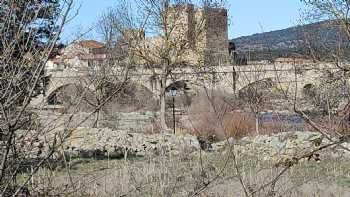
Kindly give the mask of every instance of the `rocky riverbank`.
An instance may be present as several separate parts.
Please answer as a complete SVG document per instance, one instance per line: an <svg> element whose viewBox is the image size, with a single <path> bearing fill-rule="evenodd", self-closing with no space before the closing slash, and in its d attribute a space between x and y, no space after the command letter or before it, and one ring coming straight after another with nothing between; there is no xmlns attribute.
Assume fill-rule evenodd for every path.
<svg viewBox="0 0 350 197"><path fill-rule="evenodd" d="M210 144L204 141L200 140L196 137L189 134L180 134L176 135L168 134L154 134L130 133L126 131L118 131L107 129L78 128L72 132L72 134L68 139L64 146L64 152L70 156L87 158L94 157L101 158L105 157L114 158L120 158L134 156L142 157L148 155L171 155L194 154L198 153L201 148L208 152L218 152L227 151L229 147L233 148L238 153L257 155L265 160L276 160L287 157L299 156L317 149L322 146L331 143L328 139L323 138L321 134L312 132L302 132L298 131L292 132L287 132L271 135L263 135L251 137L245 137L237 140L232 138L221 142ZM349 157L350 153L338 146L333 146L328 149L330 154L336 156L345 156ZM346 142L341 145L350 148L350 143Z"/></svg>
<svg viewBox="0 0 350 197"><path fill-rule="evenodd" d="M200 149L199 143L196 137L188 134L181 135L163 134L153 134L131 133L126 131L122 131L107 129L78 128L72 132L72 134L68 139L64 146L64 151L70 155L76 157L103 157L118 158L130 156L143 156L151 154L159 155L162 154L179 154L186 153L190 154Z"/></svg>

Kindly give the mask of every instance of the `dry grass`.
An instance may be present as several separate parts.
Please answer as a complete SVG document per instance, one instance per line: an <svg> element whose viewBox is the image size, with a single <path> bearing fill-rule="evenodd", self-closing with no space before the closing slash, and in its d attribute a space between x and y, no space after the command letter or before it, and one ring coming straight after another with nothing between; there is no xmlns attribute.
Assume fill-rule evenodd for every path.
<svg viewBox="0 0 350 197"><path fill-rule="evenodd" d="M250 135L254 135L255 127L255 122L254 115L253 115L249 113L238 112L234 112L230 114L227 114L226 118L225 116L223 122L227 138L228 137L241 138Z"/></svg>
<svg viewBox="0 0 350 197"><path fill-rule="evenodd" d="M202 187L206 187L200 196L243 196L244 194L234 169L233 160L228 153L215 153L189 154L177 156L166 156L162 155L156 156L150 155L143 158L137 158L126 160L71 160L66 167L53 169L42 168L32 181L33 186L41 185L35 188L45 188L46 195L56 195L62 193L67 193L72 196L190 196ZM322 155L322 161L318 163L313 162L301 163L294 166L277 182L275 189L275 196L308 196L347 196L350 192L350 169L348 165L349 160L344 158L330 158ZM262 160L258 155L254 156L242 153L237 155L237 160L245 182L249 190L252 191L275 177L283 168L274 166L272 162ZM254 196L266 196L268 192L264 190Z"/></svg>

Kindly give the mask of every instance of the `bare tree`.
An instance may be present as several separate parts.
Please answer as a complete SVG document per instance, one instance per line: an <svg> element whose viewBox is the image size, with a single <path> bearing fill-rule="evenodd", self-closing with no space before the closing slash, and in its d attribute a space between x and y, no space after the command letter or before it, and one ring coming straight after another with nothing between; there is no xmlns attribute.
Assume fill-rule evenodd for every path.
<svg viewBox="0 0 350 197"><path fill-rule="evenodd" d="M99 127L98 123L100 119L101 111L106 111L105 106L109 103L114 102L118 95L127 87L126 85L128 80L127 71L128 67L124 67L119 64L108 65L110 64L105 63L106 59L104 62L96 62L93 67L88 70L87 76L82 77L82 84L84 88L91 87L87 89L83 89L80 93L82 97L83 101L89 105L93 109L98 109L95 112L95 120L92 127ZM100 108L97 107L106 102L104 106Z"/></svg>
<svg viewBox="0 0 350 197"><path fill-rule="evenodd" d="M347 66L343 64L344 59L348 59L348 53L350 34L349 12L350 8L350 2L347 0L302 0L306 6L306 12L302 20L303 23L318 22L312 25L313 26L310 32L306 31L302 32L304 35L304 39L303 44L305 49L306 55L317 61L331 61L336 64L336 66L343 70L349 70ZM325 29L332 30L330 31L325 31Z"/></svg>
<svg viewBox="0 0 350 197"><path fill-rule="evenodd" d="M104 47L97 52L96 59L88 60L90 65L87 69L87 73L82 78L81 82L83 87L92 87L87 89L83 89L80 93L80 95L85 102L93 109L95 109L103 103L107 102L107 104L115 101L118 96L127 96L125 95L120 95L125 89L130 88L127 84L129 80L128 77L129 68L134 66L133 58L129 54L123 39L123 34L124 25L128 26L122 14L124 11L126 5L124 1L118 4L120 6L115 9L110 8L99 17L97 24L97 31L104 42ZM98 127L101 111L106 111L106 105L95 111L95 119L93 127ZM99 55L105 56L99 59Z"/></svg>
<svg viewBox="0 0 350 197"><path fill-rule="evenodd" d="M22 130L34 130L37 128L33 121L35 116L30 112L28 107L32 98L39 94L43 91L44 71L45 65L48 59L54 55L58 40L63 27L67 21L69 12L72 9L73 1L54 1L50 0L44 1L14 1L6 0L0 2L0 35L1 39L0 46L0 89L1 93L0 106L1 110L0 117L1 148L0 165L0 182L1 196L15 196L29 192L26 188L30 178L26 179L23 183L18 184L16 177L31 156L31 152L19 146L28 133ZM45 157L32 166L34 174L47 158ZM52 143L52 148L56 145Z"/></svg>
<svg viewBox="0 0 350 197"><path fill-rule="evenodd" d="M254 114L255 120L255 124L256 134L259 134L259 124L260 126L259 120L260 112L266 108L271 98L271 90L274 85L274 83L272 79L268 77L263 65L251 65L249 67L251 72L246 73L245 69L240 71L242 72L240 79L245 83L248 84L239 91L239 98L243 103L244 105L248 107L250 111Z"/></svg>
<svg viewBox="0 0 350 197"><path fill-rule="evenodd" d="M303 2L308 6L309 16L310 17L315 20L325 19L334 20L340 25L341 29L345 32L348 37L350 37L350 25L349 20L350 2L347 0L300 0Z"/></svg>
<svg viewBox="0 0 350 197"><path fill-rule="evenodd" d="M348 61L348 57L350 34L349 11L350 11L350 1L346 0L326 0L322 1L314 0L302 0L307 6L307 13L304 20L307 21L314 21L327 20L327 22L323 22L323 26L318 26L314 32L305 32L305 43L309 52L307 55L311 56L311 58L323 61L329 62L333 67L329 69L325 68L323 71L322 77L319 82L315 82L318 87L318 91L314 91L313 103L322 108L324 112L329 112L333 108L337 109L341 100L345 101L345 98L349 91L347 85L349 66L347 62ZM328 34L336 34L334 35L322 35L327 32L320 33L316 31L319 29L324 30L325 26L333 30ZM317 38L322 37L329 40L322 40L321 42L311 38L317 36ZM326 57L324 58L318 58L316 57Z"/></svg>
<svg viewBox="0 0 350 197"><path fill-rule="evenodd" d="M170 81L174 79L174 71L181 71L188 68L204 65L204 59L210 57L195 58L200 56L204 53L203 42L199 42L196 44L195 40L201 40L202 32L206 25L206 17L191 18L189 15L194 14L194 6L190 4L190 1L184 0L163 0L159 1L149 0L135 0L135 5L132 9L137 10L136 15L124 11L128 9L118 9L118 14L122 15L124 19L119 28L128 46L129 53L136 59L135 63L145 69L150 71L155 77L159 85L159 96L161 113L160 117L163 130L167 130L166 119L166 88ZM210 8L220 7L225 3L222 1L204 1L200 1L199 5L204 6L200 14L204 15ZM145 38L145 34L155 36L157 36L152 38ZM133 3L126 7L124 3L124 8L131 8ZM194 28L189 28L190 24Z"/></svg>

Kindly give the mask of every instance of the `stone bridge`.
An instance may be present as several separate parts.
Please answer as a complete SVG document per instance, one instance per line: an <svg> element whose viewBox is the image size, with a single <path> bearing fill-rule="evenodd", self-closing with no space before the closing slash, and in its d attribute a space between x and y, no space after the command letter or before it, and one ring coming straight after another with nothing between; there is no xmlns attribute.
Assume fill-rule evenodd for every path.
<svg viewBox="0 0 350 197"><path fill-rule="evenodd" d="M248 65L246 66L235 66L217 67L209 69L199 70L187 69L173 72L166 85L170 86L174 83L183 82L191 89L198 90L202 87L213 88L219 88L229 92L237 91L257 81L265 79L271 79L283 88L288 88L289 91L296 91L295 87L299 92L307 84L314 84L320 76L322 69L314 69L314 66L308 66L296 67L292 65ZM48 104L48 98L63 87L73 84L81 84L88 73L69 69L65 70L52 72L48 73L51 77L46 93L37 97L32 103L35 106L43 106ZM147 70L139 70L130 72L130 81L146 88L153 93L156 98L159 94L159 89L160 85L159 74L154 74ZM95 89L92 85L89 85L87 88Z"/></svg>

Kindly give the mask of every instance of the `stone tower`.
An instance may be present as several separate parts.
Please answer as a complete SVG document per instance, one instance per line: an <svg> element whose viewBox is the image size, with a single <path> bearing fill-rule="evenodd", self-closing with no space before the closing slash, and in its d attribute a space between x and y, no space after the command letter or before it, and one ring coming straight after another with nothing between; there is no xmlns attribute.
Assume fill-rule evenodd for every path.
<svg viewBox="0 0 350 197"><path fill-rule="evenodd" d="M166 10L165 15L166 13L166 24L168 25L167 29L168 28L170 35L174 40L179 41L185 41L189 43L189 47L192 48L195 46L194 39L195 41L195 36L194 31L195 23L194 19L195 9L193 4L188 4L184 5L181 5L170 7Z"/></svg>
<svg viewBox="0 0 350 197"><path fill-rule="evenodd" d="M178 42L184 42L188 43L188 47L184 50L189 50L185 59L193 62L201 62L206 66L216 66L228 63L229 57L228 25L228 17L227 10L222 8L211 8L207 7L201 8L197 8L192 4L184 4L186 5L171 6L163 13L164 20L166 20L167 28L169 32L171 40Z"/></svg>
<svg viewBox="0 0 350 197"><path fill-rule="evenodd" d="M229 49L228 32L228 17L226 9L216 8L203 8L196 11L196 26L198 34L197 33L196 43L197 49L202 52L202 54L204 57L204 63L207 65L222 65L228 62L229 54L228 47Z"/></svg>

